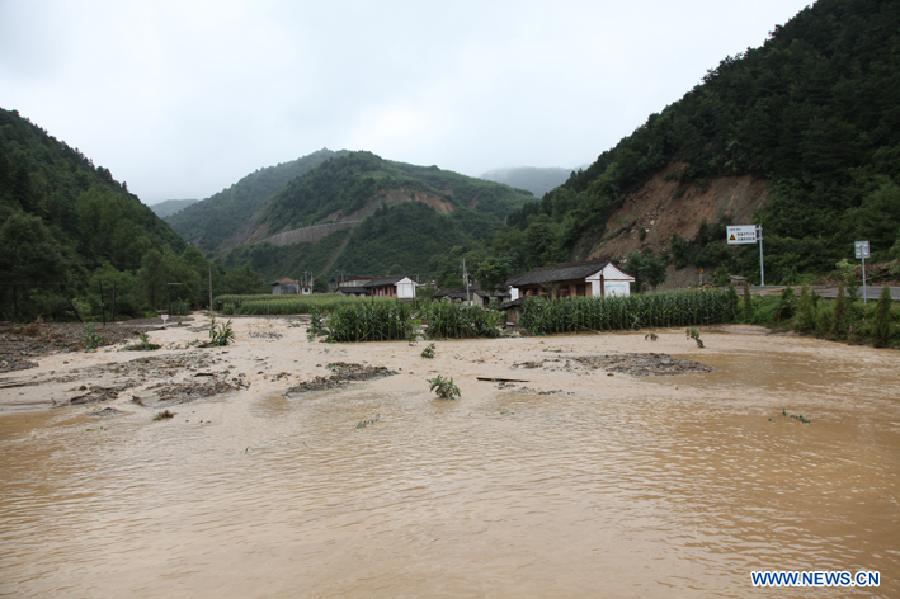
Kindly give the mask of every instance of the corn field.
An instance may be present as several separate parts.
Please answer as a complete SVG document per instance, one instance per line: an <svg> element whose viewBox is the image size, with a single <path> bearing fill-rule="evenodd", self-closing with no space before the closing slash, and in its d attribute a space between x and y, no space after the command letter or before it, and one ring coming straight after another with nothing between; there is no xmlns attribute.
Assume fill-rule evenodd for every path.
<svg viewBox="0 0 900 599"><path fill-rule="evenodd" d="M371 300L357 300L351 304L337 305L328 319L328 341L339 342L398 340L408 339L412 332L411 311L409 306L405 303L394 300L386 301L377 301Z"/></svg>
<svg viewBox="0 0 900 599"><path fill-rule="evenodd" d="M465 306L457 303L445 302L435 302L422 307L420 314L428 324L427 335L429 339L452 338L495 337L499 336L499 325L501 321L501 314L493 310L486 310L476 306Z"/></svg>
<svg viewBox="0 0 900 599"><path fill-rule="evenodd" d="M638 329L644 327L660 327L714 324L734 321L737 314L737 297L733 290L704 290L696 291L635 295L623 297L597 298L566 298L552 301L542 298L526 298L519 324L533 333L542 334L565 332Z"/></svg>
<svg viewBox="0 0 900 599"><path fill-rule="evenodd" d="M328 313L340 306L354 305L364 302L397 302L392 298L368 298L330 294L296 295L278 295L250 294L246 295L232 294L227 294L216 297L214 302L216 309L227 315L250 315L254 316L307 314L317 310L322 313Z"/></svg>

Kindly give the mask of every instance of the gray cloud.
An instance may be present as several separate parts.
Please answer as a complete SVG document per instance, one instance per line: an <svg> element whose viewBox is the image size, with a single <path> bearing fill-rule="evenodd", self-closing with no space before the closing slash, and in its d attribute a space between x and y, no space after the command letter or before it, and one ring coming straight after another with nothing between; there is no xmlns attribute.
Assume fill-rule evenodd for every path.
<svg viewBox="0 0 900 599"><path fill-rule="evenodd" d="M491 168L520 165L571 167L588 162L691 87L724 56L761 44L774 25L786 21L807 3L793 0L652 2L364 2L88 1L84 2L0 0L0 105L19 112L104 165L148 203L174 197L206 197L256 168L294 158L321 147L368 149L388 158L444 167L475 175Z"/></svg>

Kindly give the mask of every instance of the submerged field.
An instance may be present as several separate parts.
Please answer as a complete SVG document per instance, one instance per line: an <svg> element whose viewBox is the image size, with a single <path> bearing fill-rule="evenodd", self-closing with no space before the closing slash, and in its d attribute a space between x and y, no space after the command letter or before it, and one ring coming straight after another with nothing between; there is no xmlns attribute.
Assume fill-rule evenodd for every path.
<svg viewBox="0 0 900 599"><path fill-rule="evenodd" d="M882 597L899 593L900 353L784 335L770 335L755 327L700 328L705 350L678 329L617 333L503 339L349 344L309 343L300 320L245 318L235 320L236 344L202 351L188 344L205 337L203 316L188 325L149 333L164 348L154 352L103 351L31 357L39 367L1 375L0 385L0 594L19 596L606 596L782 596L750 587L750 569L880 569ZM438 375L453 377L463 396L457 401L435 400L425 380ZM435 343L433 360L419 356L428 343ZM153 421L166 408L174 418Z"/></svg>

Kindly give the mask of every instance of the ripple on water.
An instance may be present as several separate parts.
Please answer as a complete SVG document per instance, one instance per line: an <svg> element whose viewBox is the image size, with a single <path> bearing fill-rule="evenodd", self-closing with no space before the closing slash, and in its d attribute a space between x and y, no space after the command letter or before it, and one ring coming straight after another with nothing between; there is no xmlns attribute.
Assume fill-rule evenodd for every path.
<svg viewBox="0 0 900 599"><path fill-rule="evenodd" d="M666 389L697 384L696 376L647 383L645 396L616 399L561 395L535 396L503 393L488 399L437 403L418 393L370 394L361 386L288 400L280 397L187 405L173 422L149 424L137 416L108 423L106 430L51 419L2 422L0 521L0 591L20 595L169 595L219 596L321 594L495 594L499 584L505 594L592 595L602 590L617 595L670 596L673 590L720 596L745 596L748 570L756 568L881 568L887 593L896 588L887 575L898 572L898 407L880 395L850 407L842 400L843 381L833 393L805 374L808 364L795 355L800 381L815 392L803 399L814 421L810 426L782 416L779 402L796 388L770 379L779 373L763 360L754 392L737 398L730 364L745 367L759 356L717 357L717 377L686 399L667 400ZM362 430L355 425L378 414L378 421ZM876 385L866 378L858 387L875 393Z"/></svg>

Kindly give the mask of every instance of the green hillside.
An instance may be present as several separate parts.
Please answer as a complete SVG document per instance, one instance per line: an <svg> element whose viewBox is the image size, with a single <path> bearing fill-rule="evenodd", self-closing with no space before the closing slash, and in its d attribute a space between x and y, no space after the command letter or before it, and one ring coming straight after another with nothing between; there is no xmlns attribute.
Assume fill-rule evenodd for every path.
<svg viewBox="0 0 900 599"><path fill-rule="evenodd" d="M151 210L160 218L166 218L185 208L198 202L200 200L194 199L174 199L170 200L167 200L150 205Z"/></svg>
<svg viewBox="0 0 900 599"><path fill-rule="evenodd" d="M408 194L410 198L419 192L435 204L448 204L448 209L467 208L500 219L532 197L530 193L491 182L465 176L433 166L426 167L386 160L370 152L353 152L347 155L330 160L304 177L295 179L267 205L262 218L273 231L315 224L336 213L346 217L382 201L392 202L400 199L396 194Z"/></svg>
<svg viewBox="0 0 900 599"><path fill-rule="evenodd" d="M116 316L139 315L148 309L168 306L170 301L183 301L199 304L206 295L207 260L195 249L190 247L106 169L95 165L79 151L58 140L20 116L16 110L0 110L0 248L0 319L102 317L102 311L109 312L115 293ZM245 271L227 273L215 270L219 289L251 289L258 286L258 278Z"/></svg>
<svg viewBox="0 0 900 599"><path fill-rule="evenodd" d="M481 246L502 227L506 215L534 198L527 192L432 167L423 167L385 160L369 152L354 152L326 162L306 175L293 180L283 191L275 195L255 219L270 232L295 229L329 221L352 220L356 225L315 242L277 246L266 243L249 244L231 251L225 261L231 265L245 264L268 277L292 275L310 270L322 280L337 273L380 273L395 272L418 273L423 276L439 274L451 268L456 273L461 253Z"/></svg>
<svg viewBox="0 0 900 599"><path fill-rule="evenodd" d="M571 176L562 186L509 219L516 227L503 233L494 246L516 268L603 253L603 245L598 243L608 224L608 218L628 196L669 165L678 164L680 184L702 186L719 176L749 175L767 181L770 198L757 217L766 230L767 274L771 280L791 281L800 273L824 272L850 253L853 239L870 239L875 259L897 258L900 216L900 2L883 0L820 0L784 25L776 27L762 46L725 59L679 101L650 116L644 125L600 156L590 167ZM728 249L722 243L725 221L703 227L697 240L673 239L668 258L680 265L706 266L756 276L754 248Z"/></svg>
<svg viewBox="0 0 900 599"><path fill-rule="evenodd" d="M273 166L259 169L241 179L229 187L166 218L167 222L186 240L207 252L215 252L250 223L257 213L273 195L282 190L291 180L308 172L329 159L342 154L324 148L309 155Z"/></svg>

